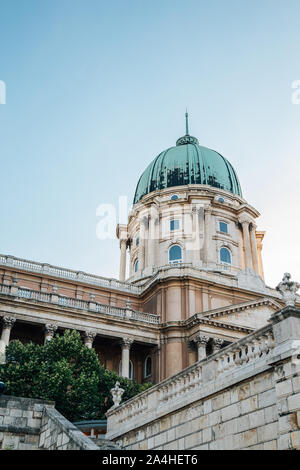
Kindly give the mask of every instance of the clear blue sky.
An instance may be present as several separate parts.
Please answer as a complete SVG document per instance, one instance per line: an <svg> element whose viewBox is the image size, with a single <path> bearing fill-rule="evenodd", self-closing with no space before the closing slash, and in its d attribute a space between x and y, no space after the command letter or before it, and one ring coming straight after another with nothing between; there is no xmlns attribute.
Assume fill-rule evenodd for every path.
<svg viewBox="0 0 300 470"><path fill-rule="evenodd" d="M267 230L264 247L265 279L272 286L279 282L284 271L290 271L300 282L300 253L299 244L300 222L300 141L299 136L300 106L291 103L292 81L300 79L300 0L213 0L209 2L200 0L110 0L0 0L0 77L7 85L7 103L0 106L1 208L0 252L17 256L114 277L118 276L119 250L117 240L99 240L96 235L96 210L100 203L116 203L120 194L132 199L138 178L150 161L162 150L175 144L176 139L184 133L184 111L189 108L191 133L199 138L201 144L217 150L230 160L239 175L245 198L260 211L259 229Z"/></svg>

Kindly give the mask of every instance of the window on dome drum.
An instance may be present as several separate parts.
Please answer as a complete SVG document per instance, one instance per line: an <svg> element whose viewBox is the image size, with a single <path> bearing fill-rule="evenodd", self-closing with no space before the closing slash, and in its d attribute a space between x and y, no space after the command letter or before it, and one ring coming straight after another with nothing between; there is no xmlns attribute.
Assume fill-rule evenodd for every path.
<svg viewBox="0 0 300 470"><path fill-rule="evenodd" d="M169 252L169 262L172 263L178 263L182 262L182 250L180 246L178 245L174 245L170 247Z"/></svg>
<svg viewBox="0 0 300 470"><path fill-rule="evenodd" d="M170 223L170 229L171 231L178 230L179 228L179 220L175 219L176 220L171 220Z"/></svg>
<svg viewBox="0 0 300 470"><path fill-rule="evenodd" d="M219 222L219 228L220 232L225 233L227 234L228 232L228 224L224 222Z"/></svg>
<svg viewBox="0 0 300 470"><path fill-rule="evenodd" d="M136 260L134 266L134 271L137 272L139 268L139 265L138 260Z"/></svg>
<svg viewBox="0 0 300 470"><path fill-rule="evenodd" d="M133 375L134 371L133 368L133 364L131 360L130 359L129 366L129 379L132 380L133 380ZM122 360L120 360L119 365L119 370L118 372L120 377L122 373Z"/></svg>
<svg viewBox="0 0 300 470"><path fill-rule="evenodd" d="M152 360L150 356L147 356L144 363L144 378L151 376L152 372Z"/></svg>
<svg viewBox="0 0 300 470"><path fill-rule="evenodd" d="M136 239L136 246L140 245L139 244L139 236L137 236Z"/></svg>
<svg viewBox="0 0 300 470"><path fill-rule="evenodd" d="M221 197L219 197L218 200L219 202L223 203L226 201Z"/></svg>
<svg viewBox="0 0 300 470"><path fill-rule="evenodd" d="M176 194L172 195L170 199L173 200L178 200L179 198L180 197Z"/></svg>
<svg viewBox="0 0 300 470"><path fill-rule="evenodd" d="M227 248L223 247L222 247L220 251L220 259L221 263L231 264L231 254L229 250Z"/></svg>

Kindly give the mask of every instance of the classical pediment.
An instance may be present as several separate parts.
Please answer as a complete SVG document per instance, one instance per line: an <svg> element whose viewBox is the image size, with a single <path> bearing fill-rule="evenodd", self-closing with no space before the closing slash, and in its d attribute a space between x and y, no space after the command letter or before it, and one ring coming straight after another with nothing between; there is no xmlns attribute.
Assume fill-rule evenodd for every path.
<svg viewBox="0 0 300 470"><path fill-rule="evenodd" d="M201 315L202 318L215 319L223 323L230 323L255 329L261 328L267 324L270 317L274 312L282 308L280 304L273 299L265 297L265 298L255 300L216 309L205 312Z"/></svg>

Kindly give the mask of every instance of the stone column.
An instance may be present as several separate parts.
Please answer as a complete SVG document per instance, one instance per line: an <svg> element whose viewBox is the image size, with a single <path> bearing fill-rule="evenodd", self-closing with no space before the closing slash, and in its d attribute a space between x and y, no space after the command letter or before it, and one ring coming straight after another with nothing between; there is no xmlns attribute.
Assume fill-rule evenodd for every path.
<svg viewBox="0 0 300 470"><path fill-rule="evenodd" d="M122 367L121 376L127 378L129 378L130 355L130 349L133 342L133 339L129 338L123 338L123 339L121 343L122 353Z"/></svg>
<svg viewBox="0 0 300 470"><path fill-rule="evenodd" d="M213 353L217 353L222 347L223 343L224 345L224 340L219 338L213 338Z"/></svg>
<svg viewBox="0 0 300 470"><path fill-rule="evenodd" d="M259 273L263 280L264 278L264 274L262 256L262 250L263 244L262 242L264 235L265 232L256 232L256 239L258 254L259 272Z"/></svg>
<svg viewBox="0 0 300 470"><path fill-rule="evenodd" d="M208 263L212 261L211 252L210 254L211 246L211 212L212 212L210 207L206 207L205 210L204 232L204 259L206 263Z"/></svg>
<svg viewBox="0 0 300 470"><path fill-rule="evenodd" d="M120 251L121 249L120 258L120 263L119 280L121 281L125 281L126 273L126 241L125 239L121 239L120 242Z"/></svg>
<svg viewBox="0 0 300 470"><path fill-rule="evenodd" d="M44 343L45 345L47 341L51 341L53 339L54 335L57 330L57 325L53 324L46 324L45 327L45 334Z"/></svg>
<svg viewBox="0 0 300 470"><path fill-rule="evenodd" d="M193 341L196 343L198 352L198 359L196 360L200 361L205 358L206 358L206 347L210 339L210 337L199 334L199 335L194 338Z"/></svg>
<svg viewBox="0 0 300 470"><path fill-rule="evenodd" d="M251 224L250 227L250 236L251 246L252 256L253 268L259 275L259 273L258 252L257 247L255 231L256 228L254 224Z"/></svg>
<svg viewBox="0 0 300 470"><path fill-rule="evenodd" d="M0 354L5 354L5 348L8 346L10 338L11 330L16 320L14 317L3 316L3 324L1 337L0 342Z"/></svg>
<svg viewBox="0 0 300 470"><path fill-rule="evenodd" d="M200 242L199 217L199 212L197 206L193 206L192 209L192 233L191 250L193 251L192 256L194 262L195 260L195 264L199 264L200 260L200 252L201 246Z"/></svg>
<svg viewBox="0 0 300 470"><path fill-rule="evenodd" d="M89 330L88 330L84 332L84 345L90 349L92 349L93 345L93 342L96 336L96 332Z"/></svg>
<svg viewBox="0 0 300 470"><path fill-rule="evenodd" d="M252 269L252 257L250 240L249 229L249 221L247 220L243 220L239 223L241 223L243 232L244 252L245 252L245 265L246 269Z"/></svg>
<svg viewBox="0 0 300 470"><path fill-rule="evenodd" d="M144 269L145 246L145 230L143 218L141 218L140 221L139 240L138 258L139 268L138 270L141 271Z"/></svg>
<svg viewBox="0 0 300 470"><path fill-rule="evenodd" d="M150 267L154 267L155 265L155 259L156 239L156 230L155 217L153 214L149 215L149 219L148 240L148 266Z"/></svg>

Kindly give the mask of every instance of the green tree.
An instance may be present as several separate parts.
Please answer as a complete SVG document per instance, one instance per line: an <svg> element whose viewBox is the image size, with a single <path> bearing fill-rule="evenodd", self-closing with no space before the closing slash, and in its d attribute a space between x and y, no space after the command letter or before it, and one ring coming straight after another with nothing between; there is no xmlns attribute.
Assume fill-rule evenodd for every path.
<svg viewBox="0 0 300 470"><path fill-rule="evenodd" d="M105 419L105 413L113 404L110 390L118 379L124 391L123 402L149 387L149 383L142 385L128 379L120 377L113 371L108 371L100 364L95 351L84 346L80 334L76 331L66 330L62 336L57 335L44 345L40 345L32 343L24 344L17 340L10 343L6 350L7 363L0 365L0 378L6 385L6 394L22 397L35 398L55 401L56 409L68 419L74 421L88 419Z"/></svg>

